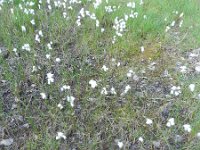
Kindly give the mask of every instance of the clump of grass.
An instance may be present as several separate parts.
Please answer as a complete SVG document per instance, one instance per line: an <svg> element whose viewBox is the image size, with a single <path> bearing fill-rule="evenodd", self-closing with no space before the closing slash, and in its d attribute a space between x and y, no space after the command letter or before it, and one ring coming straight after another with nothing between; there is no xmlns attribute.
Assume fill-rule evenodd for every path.
<svg viewBox="0 0 200 150"><path fill-rule="evenodd" d="M119 0L98 1L94 0L70 1L52 1L20 0L14 1L13 0L0 2L0 81L5 86L0 86L0 92L2 99L0 106L0 119L5 130L2 135L2 139L14 138L14 143L10 144L11 149L113 149L121 148L126 149L159 149L198 148L199 118L198 71L181 51L199 47L199 40L197 36L199 32L199 17L198 1L177 0L170 2L166 0L161 0L127 2ZM170 119L176 121L171 127L166 126ZM191 83L195 84L195 91L188 88ZM183 125L191 125L191 131L186 130ZM185 72L180 67L189 64ZM195 75L192 80L190 74Z"/></svg>

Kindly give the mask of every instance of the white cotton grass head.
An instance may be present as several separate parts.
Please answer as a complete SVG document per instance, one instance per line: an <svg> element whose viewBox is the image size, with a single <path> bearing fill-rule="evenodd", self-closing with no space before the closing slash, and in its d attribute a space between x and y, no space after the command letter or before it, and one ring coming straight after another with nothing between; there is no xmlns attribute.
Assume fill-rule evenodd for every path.
<svg viewBox="0 0 200 150"><path fill-rule="evenodd" d="M71 96L67 96L67 101L70 102L71 107L74 107L74 103L75 97Z"/></svg>
<svg viewBox="0 0 200 150"><path fill-rule="evenodd" d="M47 76L48 84L50 84L54 82L54 73L53 75L50 71L48 74L47 72Z"/></svg>
<svg viewBox="0 0 200 150"><path fill-rule="evenodd" d="M142 0L140 0L140 5L143 5L144 3L144 1Z"/></svg>
<svg viewBox="0 0 200 150"><path fill-rule="evenodd" d="M185 131L190 133L191 131L191 126L188 124L184 124L183 127Z"/></svg>
<svg viewBox="0 0 200 150"><path fill-rule="evenodd" d="M181 94L181 90L180 86L172 86L171 89L170 94L177 96Z"/></svg>
<svg viewBox="0 0 200 150"><path fill-rule="evenodd" d="M29 22L33 25L35 25L35 20L33 19Z"/></svg>
<svg viewBox="0 0 200 150"><path fill-rule="evenodd" d="M89 82L89 83L91 86L93 88L97 87L97 82L95 80L91 79Z"/></svg>
<svg viewBox="0 0 200 150"><path fill-rule="evenodd" d="M144 50L144 46L140 46L142 47L140 48L142 53L143 53L145 49Z"/></svg>
<svg viewBox="0 0 200 150"><path fill-rule="evenodd" d="M124 146L123 142L119 141L118 140L117 144L120 149L123 148L123 144Z"/></svg>
<svg viewBox="0 0 200 150"><path fill-rule="evenodd" d="M26 27L25 26L21 26L22 32L26 32Z"/></svg>
<svg viewBox="0 0 200 150"><path fill-rule="evenodd" d="M58 132L57 131L56 140L62 139L66 140L66 135L65 137L64 133L60 132Z"/></svg>
<svg viewBox="0 0 200 150"><path fill-rule="evenodd" d="M22 47L23 50L30 51L31 50L30 45L26 43L26 45L25 43Z"/></svg>
<svg viewBox="0 0 200 150"><path fill-rule="evenodd" d="M139 141L142 143L143 141L144 143L144 139L141 137L139 137L138 140Z"/></svg>
<svg viewBox="0 0 200 150"><path fill-rule="evenodd" d="M51 55L50 54L46 54L46 58L49 59L50 59Z"/></svg>
<svg viewBox="0 0 200 150"><path fill-rule="evenodd" d="M127 92L128 94L128 92L131 88L131 86L130 85L126 85L125 89L121 94L121 96L125 95Z"/></svg>
<svg viewBox="0 0 200 150"><path fill-rule="evenodd" d="M106 70L107 72L109 68L104 65L103 64L102 70L106 72Z"/></svg>
<svg viewBox="0 0 200 150"><path fill-rule="evenodd" d="M35 41L39 43L40 43L40 38L38 34L36 34L35 37Z"/></svg>
<svg viewBox="0 0 200 150"><path fill-rule="evenodd" d="M165 32L167 32L171 29L170 28L169 26L166 26Z"/></svg>
<svg viewBox="0 0 200 150"><path fill-rule="evenodd" d="M57 106L61 111L64 107L60 102Z"/></svg>
<svg viewBox="0 0 200 150"><path fill-rule="evenodd" d="M147 118L146 119L146 124L148 125L152 125L153 123L153 121L151 119Z"/></svg>
<svg viewBox="0 0 200 150"><path fill-rule="evenodd" d="M180 18L184 16L184 15L183 11L179 16Z"/></svg>
<svg viewBox="0 0 200 150"><path fill-rule="evenodd" d="M107 95L108 94L108 90L107 92L106 87L103 87L101 93L103 95Z"/></svg>
<svg viewBox="0 0 200 150"><path fill-rule="evenodd" d="M172 21L171 25L169 26L174 27L175 25L175 21Z"/></svg>
<svg viewBox="0 0 200 150"><path fill-rule="evenodd" d="M187 71L187 67L185 66L181 66L180 69L181 74L182 73L186 73Z"/></svg>
<svg viewBox="0 0 200 150"><path fill-rule="evenodd" d="M128 78L132 77L133 73L134 73L133 70L129 70L127 74L127 77L130 77Z"/></svg>
<svg viewBox="0 0 200 150"><path fill-rule="evenodd" d="M196 66L195 69L196 72L199 73L200 73L200 66Z"/></svg>
<svg viewBox="0 0 200 150"><path fill-rule="evenodd" d="M33 66L32 69L31 73L32 72L36 72L37 71L37 67L35 66Z"/></svg>
<svg viewBox="0 0 200 150"><path fill-rule="evenodd" d="M13 52L15 52L16 54L17 50L16 48L15 48L13 48Z"/></svg>
<svg viewBox="0 0 200 150"><path fill-rule="evenodd" d="M41 98L43 99L47 99L47 95L44 93L40 93Z"/></svg>
<svg viewBox="0 0 200 150"><path fill-rule="evenodd" d="M110 93L114 95L117 94L114 87L112 87L110 91Z"/></svg>
<svg viewBox="0 0 200 150"><path fill-rule="evenodd" d="M135 8L136 5L135 2L128 2L127 5L127 7L134 8Z"/></svg>
<svg viewBox="0 0 200 150"><path fill-rule="evenodd" d="M166 126L169 127L176 125L175 124L174 118L170 118L167 123Z"/></svg>
<svg viewBox="0 0 200 150"><path fill-rule="evenodd" d="M60 89L61 91L70 90L70 86L66 85L63 85Z"/></svg>
<svg viewBox="0 0 200 150"><path fill-rule="evenodd" d="M117 66L118 68L121 64L119 61L117 64Z"/></svg>
<svg viewBox="0 0 200 150"><path fill-rule="evenodd" d="M55 62L56 61L58 63L62 62L61 61L61 59L60 58L56 58Z"/></svg>
<svg viewBox="0 0 200 150"><path fill-rule="evenodd" d="M199 138L200 140L200 132L199 132L196 134L197 138Z"/></svg>
<svg viewBox="0 0 200 150"><path fill-rule="evenodd" d="M195 88L195 84L190 84L189 87L190 91L193 92L194 92Z"/></svg>
<svg viewBox="0 0 200 150"><path fill-rule="evenodd" d="M48 49L51 50L52 50L52 44L54 43L51 42L47 44Z"/></svg>
<svg viewBox="0 0 200 150"><path fill-rule="evenodd" d="M40 29L38 33L41 37L43 37L43 33Z"/></svg>

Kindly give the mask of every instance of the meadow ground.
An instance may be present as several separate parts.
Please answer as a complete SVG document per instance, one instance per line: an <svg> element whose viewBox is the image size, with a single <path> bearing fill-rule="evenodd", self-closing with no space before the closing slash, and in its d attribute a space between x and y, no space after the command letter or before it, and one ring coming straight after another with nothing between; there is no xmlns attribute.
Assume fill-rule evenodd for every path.
<svg viewBox="0 0 200 150"><path fill-rule="evenodd" d="M0 0L0 149L21 150L74 150L113 149L148 150L152 149L165 150L200 150L200 144L200 33L200 0L194 0L86 0Z"/></svg>

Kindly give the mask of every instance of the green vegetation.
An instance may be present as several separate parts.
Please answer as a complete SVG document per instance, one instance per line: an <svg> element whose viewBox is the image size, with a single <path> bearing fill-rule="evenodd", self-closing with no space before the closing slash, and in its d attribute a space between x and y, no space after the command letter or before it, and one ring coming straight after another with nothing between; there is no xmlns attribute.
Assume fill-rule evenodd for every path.
<svg viewBox="0 0 200 150"><path fill-rule="evenodd" d="M194 54L196 49L200 47L200 4L198 0L153 0L147 1L135 0L135 3L124 0L101 0L98 6L97 0L81 0L80 2L71 0L61 1L27 0L0 0L0 106L0 139L14 138L14 142L9 146L4 146L0 144L0 148L11 149L49 150L66 149L121 149L162 149L167 150L181 149L196 150L200 149L199 140L200 126L200 100L200 93L198 64L200 56L190 58L189 54ZM170 118L174 118L175 125L167 126ZM191 132L184 128L186 124L191 125ZM58 139L58 132L62 132L64 136ZM191 87L195 84L194 91ZM121 147L119 142L123 143Z"/></svg>

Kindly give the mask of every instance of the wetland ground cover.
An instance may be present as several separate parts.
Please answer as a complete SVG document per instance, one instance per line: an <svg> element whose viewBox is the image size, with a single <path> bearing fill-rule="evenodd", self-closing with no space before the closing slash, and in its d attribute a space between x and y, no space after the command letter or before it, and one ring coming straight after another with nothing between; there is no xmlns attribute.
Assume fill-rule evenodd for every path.
<svg viewBox="0 0 200 150"><path fill-rule="evenodd" d="M200 150L200 36L200 0L194 0L63 0L0 0L0 137L0 149L61 150L116 149L147 150L151 149L170 150L181 149Z"/></svg>

